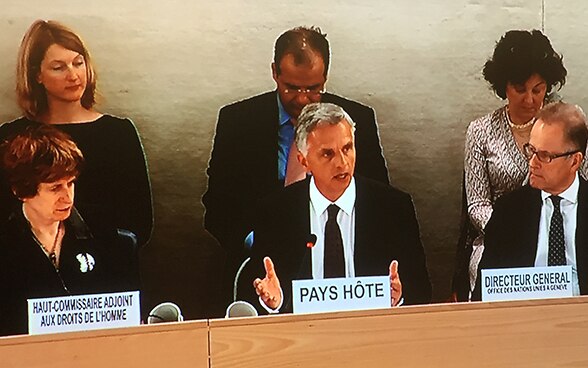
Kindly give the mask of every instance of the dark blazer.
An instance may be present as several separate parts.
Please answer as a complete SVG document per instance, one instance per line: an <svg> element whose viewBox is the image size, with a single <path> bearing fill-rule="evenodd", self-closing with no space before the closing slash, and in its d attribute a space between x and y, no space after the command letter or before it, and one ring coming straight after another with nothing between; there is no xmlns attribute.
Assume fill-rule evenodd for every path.
<svg viewBox="0 0 588 368"><path fill-rule="evenodd" d="M424 251L420 239L419 228L412 201L409 195L394 188L374 181L356 176L355 231L354 259L356 276L367 276L388 275L390 262L395 259L399 261L399 272L403 287L403 296L405 304L429 303L431 296L431 287L428 276ZM263 257L268 256L273 260L285 298L282 311L291 311L291 281L295 279L311 279L311 253L306 246L310 232L309 203L309 179L294 184L263 200L256 211L255 238L251 259L247 264L239 280L238 299L248 301L263 311L260 306L252 285L253 280L258 277L264 278Z"/></svg>
<svg viewBox="0 0 588 368"><path fill-rule="evenodd" d="M528 184L500 198L495 204L491 218L485 229L485 248L480 264L475 288L471 300L481 300L481 269L525 267L533 267L535 263L542 203L540 190L533 188ZM578 278L581 295L588 294L588 236L588 228L584 225L588 223L588 183L580 177L580 183L578 195L577 223L575 243Z"/></svg>
<svg viewBox="0 0 588 368"><path fill-rule="evenodd" d="M278 179L278 108L276 90L225 106L220 110L213 147L208 169L208 188L202 199L205 209L204 226L220 243L229 254L238 254L241 262L245 257L243 244L245 236L252 230L252 211L256 202L270 193L284 186ZM342 107L356 123L355 141L356 151L356 173L388 184L388 173L380 144L374 110L358 103L326 92L321 101L334 103Z"/></svg>
<svg viewBox="0 0 588 368"><path fill-rule="evenodd" d="M146 245L150 239L153 227L153 212L151 187L145 154L137 129L130 119L105 114L94 121L82 124L73 123L51 125L69 135L83 153L85 159L82 171L76 181L75 204L93 230L95 226L107 226L129 230L136 234L139 246ZM15 209L20 209L21 203L13 194L1 170L0 172L0 221L4 221ZM0 142L23 131L28 127L43 124L22 117L13 121L0 125Z"/></svg>
<svg viewBox="0 0 588 368"><path fill-rule="evenodd" d="M95 228L91 232L75 208L69 218L63 222L66 228L61 248L59 273L34 239L28 223L20 211L14 213L0 227L0 328L0 335L27 334L27 299L84 294L139 290L139 275L136 251L136 238L128 232ZM91 270L82 269L83 255L90 255L95 262Z"/></svg>

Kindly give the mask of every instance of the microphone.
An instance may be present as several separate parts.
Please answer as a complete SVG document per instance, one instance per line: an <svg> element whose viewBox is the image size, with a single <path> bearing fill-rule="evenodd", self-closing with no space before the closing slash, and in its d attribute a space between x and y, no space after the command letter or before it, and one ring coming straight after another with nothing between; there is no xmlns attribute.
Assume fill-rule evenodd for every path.
<svg viewBox="0 0 588 368"><path fill-rule="evenodd" d="M305 274L304 270L310 270L311 266L311 257L310 252L315 245L317 241L317 236L314 234L308 234L306 241L306 248L304 252L303 258L301 260L297 274L299 278L300 277Z"/></svg>
<svg viewBox="0 0 588 368"><path fill-rule="evenodd" d="M152 324L170 322L180 322L184 320L179 307L175 304L171 302L164 302L154 307L151 311L148 316L147 323Z"/></svg>
<svg viewBox="0 0 588 368"><path fill-rule="evenodd" d="M225 318L246 317L254 317L258 316L257 311L254 306L249 303L245 301L235 301L228 306L226 312Z"/></svg>
<svg viewBox="0 0 588 368"><path fill-rule="evenodd" d="M294 279L307 279L312 278L312 269L311 250L315 245L317 241L317 236L311 233L307 235L306 242L306 246L299 264L298 270L296 274ZM283 305L282 310L287 311L292 311L292 298L285 295L284 296L285 299Z"/></svg>
<svg viewBox="0 0 588 368"><path fill-rule="evenodd" d="M317 236L314 234L310 234L307 240L306 247L310 249L311 248L313 248L317 241Z"/></svg>

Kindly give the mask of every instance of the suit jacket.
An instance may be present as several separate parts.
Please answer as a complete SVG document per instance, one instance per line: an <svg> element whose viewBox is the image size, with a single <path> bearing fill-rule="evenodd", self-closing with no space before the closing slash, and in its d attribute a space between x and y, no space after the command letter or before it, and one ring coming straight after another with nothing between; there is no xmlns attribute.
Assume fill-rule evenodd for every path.
<svg viewBox="0 0 588 368"><path fill-rule="evenodd" d="M395 259L399 261L399 272L403 287L403 296L405 304L429 303L431 296L431 287L428 276L424 251L420 240L419 229L412 201L409 195L394 188L374 181L356 176L355 229L354 259L356 276L388 275L390 262ZM295 279L312 279L311 266L311 253L306 246L310 233L309 202L309 177L306 180L296 183L263 200L256 211L255 238L251 258L239 279L239 288L238 299L247 301L260 308L252 283L256 277L264 277L263 257L268 256L273 260L285 298L282 311L291 311L291 282Z"/></svg>
<svg viewBox="0 0 588 368"><path fill-rule="evenodd" d="M27 299L84 294L139 290L139 272L136 251L136 238L124 232L103 228L90 230L75 208L69 218L64 221L65 231L61 249L59 270L58 272L36 241L28 223L21 211L13 213L0 227L0 281L0 335L27 334ZM94 259L93 267L83 267L85 259Z"/></svg>
<svg viewBox="0 0 588 368"><path fill-rule="evenodd" d="M542 206L541 191L526 185L521 188L501 197L496 203L491 218L486 227L485 238L485 249L480 263L476 285L472 298L474 300L481 300L481 270L497 268L534 267L537 250L540 217ZM588 183L580 177L580 182L578 194L577 223L575 242L578 278L581 295L588 294L588 236L588 228L582 225L588 224Z"/></svg>
<svg viewBox="0 0 588 368"><path fill-rule="evenodd" d="M204 226L218 240L230 257L237 257L241 262L245 257L244 238L253 228L252 211L256 202L270 193L284 186L278 179L278 108L276 91L271 91L224 107L220 110L212 152L207 173L209 178L207 190L202 199L205 209ZM321 101L334 103L342 107L352 118L356 124L355 143L357 155L356 164L356 173L388 184L388 173L379 140L378 132L373 109L355 102L326 92Z"/></svg>

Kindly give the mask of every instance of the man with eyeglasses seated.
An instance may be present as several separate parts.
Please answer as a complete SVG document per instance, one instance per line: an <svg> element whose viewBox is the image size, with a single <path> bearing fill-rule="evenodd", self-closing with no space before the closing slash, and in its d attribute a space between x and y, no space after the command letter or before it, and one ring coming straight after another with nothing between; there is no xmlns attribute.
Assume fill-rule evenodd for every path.
<svg viewBox="0 0 588 368"><path fill-rule="evenodd" d="M258 200L275 190L307 177L305 171L297 161L293 145L296 120L304 106L312 102L329 102L340 106L356 121L357 174L388 184L388 172L380 144L374 110L369 107L325 91L330 58L329 44L325 34L317 27L298 27L285 32L276 40L271 68L277 89L223 107L219 113L213 148L207 172L209 178L207 190L202 200L206 210L204 220L205 228L216 238L227 253L225 276L225 291L229 290L238 267L248 254L248 247L252 242L251 209Z"/></svg>
<svg viewBox="0 0 588 368"><path fill-rule="evenodd" d="M585 155L588 137L586 117L580 107L560 102L546 105L538 114L530 135L530 141L524 147L524 153L529 162L529 184L502 197L497 201L490 220L485 230L485 250L479 266L477 283L472 299L481 300L480 270L484 269L572 265L572 282L574 295L588 294L588 226L588 183L577 174Z"/></svg>

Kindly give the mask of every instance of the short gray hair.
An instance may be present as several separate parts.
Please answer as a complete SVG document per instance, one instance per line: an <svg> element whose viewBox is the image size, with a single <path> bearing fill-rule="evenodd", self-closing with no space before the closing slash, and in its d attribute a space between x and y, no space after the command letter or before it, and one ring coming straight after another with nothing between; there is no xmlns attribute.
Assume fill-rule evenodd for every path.
<svg viewBox="0 0 588 368"><path fill-rule="evenodd" d="M560 101L551 103L545 106L536 114L536 119L548 124L560 123L563 129L565 138L569 144L573 145L572 149L577 149L585 155L588 142L588 135L587 118L581 107L577 105L566 103Z"/></svg>
<svg viewBox="0 0 588 368"><path fill-rule="evenodd" d="M330 103L322 103L311 103L305 106L298 118L298 120L295 133L296 133L295 140L297 149L305 155L307 154L307 140L308 134L315 130L316 127L327 124L331 125L335 125L344 120L349 124L353 132L355 132L355 124L349 115L340 106Z"/></svg>

